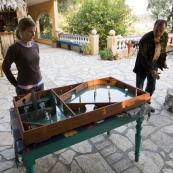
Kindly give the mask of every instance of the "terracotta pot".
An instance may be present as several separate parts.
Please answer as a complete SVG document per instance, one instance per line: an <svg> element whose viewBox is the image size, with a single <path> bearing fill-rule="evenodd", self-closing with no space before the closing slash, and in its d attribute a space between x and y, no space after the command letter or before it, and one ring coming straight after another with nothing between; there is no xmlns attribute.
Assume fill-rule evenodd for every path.
<svg viewBox="0 0 173 173"><path fill-rule="evenodd" d="M90 50L83 53L86 55L89 55L90 54Z"/></svg>
<svg viewBox="0 0 173 173"><path fill-rule="evenodd" d="M120 58L120 56L114 56L114 60L119 60Z"/></svg>
<svg viewBox="0 0 173 173"><path fill-rule="evenodd" d="M52 42L52 48L56 48L57 47L57 43L56 42Z"/></svg>
<svg viewBox="0 0 173 173"><path fill-rule="evenodd" d="M101 58L104 60L108 60L108 57L103 57L105 58Z"/></svg>

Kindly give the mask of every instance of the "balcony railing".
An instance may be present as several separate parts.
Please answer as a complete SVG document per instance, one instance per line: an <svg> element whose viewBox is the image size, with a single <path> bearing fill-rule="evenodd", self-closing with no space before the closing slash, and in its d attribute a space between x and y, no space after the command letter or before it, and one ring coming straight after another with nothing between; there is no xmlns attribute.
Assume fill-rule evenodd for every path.
<svg viewBox="0 0 173 173"><path fill-rule="evenodd" d="M141 39L141 36L128 36L124 37L120 37L122 38L118 37L117 40L117 51L119 52L127 50L128 48L125 43L128 42L132 43L130 42L134 41L138 41L137 42ZM132 47L131 49L133 50L135 48Z"/></svg>
<svg viewBox="0 0 173 173"><path fill-rule="evenodd" d="M123 37L121 36L117 36L117 52L119 52L119 53L128 51L128 48L126 44L125 44L126 42L130 43L134 41L139 42L142 36L127 36ZM59 34L60 40L71 42L79 44L81 44L85 42L89 42L89 37L88 35L72 34ZM172 36L173 38L173 33L169 33L168 43L170 43L170 40ZM136 47L134 46L130 48L132 51L136 49Z"/></svg>
<svg viewBox="0 0 173 173"><path fill-rule="evenodd" d="M117 50L118 52L127 51L128 49L128 48L125 43L127 42L138 41L141 39L141 36L132 36L118 37L117 35ZM173 33L169 33L168 36L168 43L170 43L170 40L172 36L173 38ZM131 47L131 50L136 49L133 47Z"/></svg>
<svg viewBox="0 0 173 173"><path fill-rule="evenodd" d="M81 44L85 42L89 42L89 36L85 35L80 35L74 34L76 35L68 34L59 34L60 38L60 40L67 41L75 43Z"/></svg>

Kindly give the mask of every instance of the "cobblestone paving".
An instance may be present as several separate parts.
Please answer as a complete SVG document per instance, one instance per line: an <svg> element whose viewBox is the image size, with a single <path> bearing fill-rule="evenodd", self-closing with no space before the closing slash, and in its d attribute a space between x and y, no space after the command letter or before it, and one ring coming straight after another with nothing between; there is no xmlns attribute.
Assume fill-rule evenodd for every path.
<svg viewBox="0 0 173 173"><path fill-rule="evenodd" d="M111 136L107 137L106 133L95 137L65 149L58 151L40 159L36 160L37 173L173 173L173 114L167 111L164 107L164 102L167 91L167 89L173 87L173 56L169 56L167 61L169 68L160 73L161 79L157 81L157 85L156 90L152 98L152 106L157 109L152 115L149 121L144 120L142 133L143 135L142 144L139 162L135 163L134 160L134 146L135 124L134 122L115 129L111 131ZM122 58L122 59L114 61L106 61L100 60L99 56L85 56L75 52L57 48L54 49L46 45L40 44L41 64L41 69L45 83L46 89L85 81L102 77L111 76L135 86L135 75L132 71L135 61L135 57ZM10 126L9 108L13 107L12 100L12 96L15 96L14 87L7 81L6 77L1 77L0 80L0 172L7 173L21 173L25 172L25 168L21 164L17 170L14 159L13 140L11 135Z"/></svg>

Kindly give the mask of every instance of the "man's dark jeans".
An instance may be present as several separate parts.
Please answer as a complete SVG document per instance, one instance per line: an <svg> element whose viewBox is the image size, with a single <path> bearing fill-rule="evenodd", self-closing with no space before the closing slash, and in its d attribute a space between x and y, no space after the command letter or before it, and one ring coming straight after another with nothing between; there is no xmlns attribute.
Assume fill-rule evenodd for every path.
<svg viewBox="0 0 173 173"><path fill-rule="evenodd" d="M152 73L148 73L146 79L147 77L147 84L145 90L146 92L150 93L150 95L151 97L154 92L156 83L156 79L154 79L151 74ZM145 79L141 79L137 74L136 77L136 87L142 89L143 89Z"/></svg>
<svg viewBox="0 0 173 173"><path fill-rule="evenodd" d="M19 95L31 93L32 90L35 92L44 90L44 83L36 87L29 89L22 89L19 87L16 88L16 92L18 96Z"/></svg>

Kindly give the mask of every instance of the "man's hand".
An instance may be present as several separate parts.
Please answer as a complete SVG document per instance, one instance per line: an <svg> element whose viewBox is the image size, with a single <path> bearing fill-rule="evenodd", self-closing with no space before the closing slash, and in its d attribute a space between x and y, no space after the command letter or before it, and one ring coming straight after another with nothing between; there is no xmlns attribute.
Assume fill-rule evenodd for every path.
<svg viewBox="0 0 173 173"><path fill-rule="evenodd" d="M159 80L160 78L159 74L161 73L158 72L153 70L151 73L153 78Z"/></svg>
<svg viewBox="0 0 173 173"><path fill-rule="evenodd" d="M163 67L163 68L168 69L168 67L166 63L166 62L165 60Z"/></svg>

